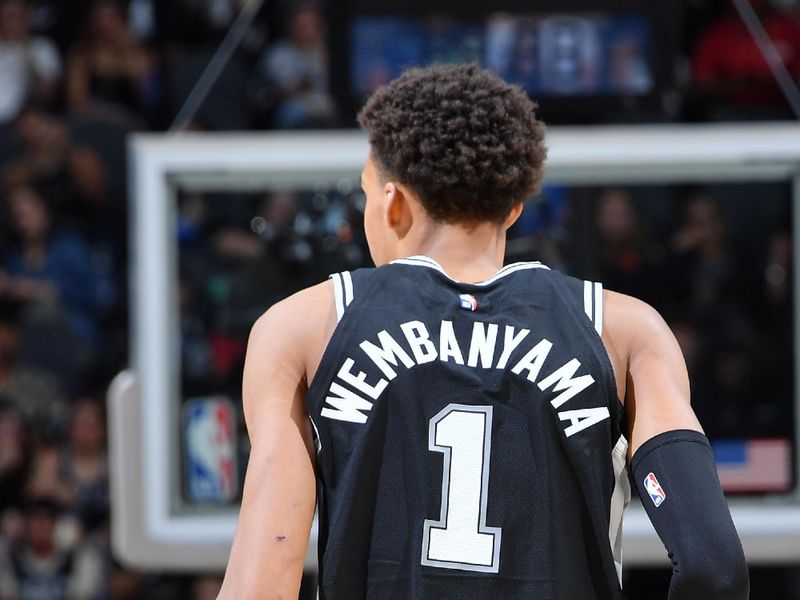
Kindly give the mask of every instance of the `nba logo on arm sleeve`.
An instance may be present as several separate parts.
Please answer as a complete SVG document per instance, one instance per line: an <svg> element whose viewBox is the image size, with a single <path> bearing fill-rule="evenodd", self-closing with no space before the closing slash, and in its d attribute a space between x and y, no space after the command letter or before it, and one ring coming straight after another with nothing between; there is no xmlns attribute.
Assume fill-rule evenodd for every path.
<svg viewBox="0 0 800 600"><path fill-rule="evenodd" d="M653 502L656 507L658 507L666 500L666 494L665 492L659 483L654 473L650 472L644 480L644 486Z"/></svg>

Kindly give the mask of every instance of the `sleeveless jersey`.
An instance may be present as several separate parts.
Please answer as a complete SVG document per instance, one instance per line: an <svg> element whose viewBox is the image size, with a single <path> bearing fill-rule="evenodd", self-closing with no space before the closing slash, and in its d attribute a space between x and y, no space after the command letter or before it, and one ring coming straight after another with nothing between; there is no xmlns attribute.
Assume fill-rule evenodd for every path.
<svg viewBox="0 0 800 600"><path fill-rule="evenodd" d="M602 286L565 276L538 263L514 263L479 285L452 281L433 259L412 256L375 269L366 269L332 275L339 320L305 399L317 441L320 595L323 600L479 600L554 600L621 599L621 518L630 496L625 463L624 413L617 396L613 370L602 342Z"/></svg>

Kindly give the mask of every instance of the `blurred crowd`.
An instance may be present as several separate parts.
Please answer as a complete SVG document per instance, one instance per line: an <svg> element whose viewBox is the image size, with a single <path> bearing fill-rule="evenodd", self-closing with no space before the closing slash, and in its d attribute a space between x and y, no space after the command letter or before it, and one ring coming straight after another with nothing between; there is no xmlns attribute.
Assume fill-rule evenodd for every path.
<svg viewBox="0 0 800 600"><path fill-rule="evenodd" d="M176 577L130 571L115 561L109 549L109 500L104 399L111 378L128 364L126 137L132 131L162 131L169 126L240 9L239 0L97 0L0 0L0 600L136 598L214 598L220 577ZM712 436L790 435L792 352L791 240L788 191L784 188L712 186L700 189L550 189L524 213L510 246L516 260L536 258L647 300L664 313L676 333L689 362L698 409ZM216 391L237 395L247 329L256 316L276 300L335 271L368 264L356 183L344 180L336 186L245 195L180 194L178 216L184 393L188 396ZM273 2L259 13L189 127L195 130L289 129L352 126L352 118L331 93L327 14L335 5ZM789 111L758 51L727 1L683 0L682 52L675 59L679 101L672 113L675 119L702 120L786 117ZM791 74L800 76L800 29L795 2L752 0ZM581 216L585 214L587 236L577 239Z"/></svg>
<svg viewBox="0 0 800 600"><path fill-rule="evenodd" d="M658 190L613 188L602 190L594 196L597 243L591 273L609 289L637 296L657 308L671 326L685 355L691 381L693 405L710 439L792 436L794 427L793 333L792 255L789 186L767 185L718 185L699 188ZM751 199L757 195L762 202L756 207Z"/></svg>
<svg viewBox="0 0 800 600"><path fill-rule="evenodd" d="M344 179L334 186L321 182L310 190L278 189L255 193L178 193L179 302L182 319L182 386L186 397L207 395L210 390L236 397L239 393L247 335L252 324L266 308L300 289L321 282L331 273L367 266L370 261L362 226L363 195L354 180Z"/></svg>

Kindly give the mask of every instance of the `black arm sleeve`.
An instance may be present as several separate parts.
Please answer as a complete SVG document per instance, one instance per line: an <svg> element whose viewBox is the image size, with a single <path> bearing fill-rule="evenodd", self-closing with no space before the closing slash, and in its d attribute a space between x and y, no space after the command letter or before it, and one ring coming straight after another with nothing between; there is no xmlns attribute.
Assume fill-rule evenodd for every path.
<svg viewBox="0 0 800 600"><path fill-rule="evenodd" d="M690 430L676 430L660 434L644 443L632 457L630 472L646 511L656 531L664 544L673 563L673 572L668 600L746 600L749 596L749 576L743 550L720 485L710 444L703 434Z"/></svg>

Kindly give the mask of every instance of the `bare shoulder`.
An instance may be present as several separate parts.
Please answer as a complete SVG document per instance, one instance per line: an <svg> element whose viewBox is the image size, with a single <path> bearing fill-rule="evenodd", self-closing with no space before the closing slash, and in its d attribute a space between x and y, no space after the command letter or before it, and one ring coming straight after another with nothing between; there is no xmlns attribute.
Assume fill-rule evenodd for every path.
<svg viewBox="0 0 800 600"><path fill-rule="evenodd" d="M279 354L284 365L287 359L301 367L310 380L333 330L337 322L331 281L326 281L304 289L273 305L256 321L251 330L248 346L248 359L255 358L260 361Z"/></svg>
<svg viewBox="0 0 800 600"><path fill-rule="evenodd" d="M627 363L639 353L650 350L654 351L665 344L674 350L677 346L672 332L660 313L646 302L632 296L605 290L604 295L604 341L610 348L610 352L618 353L619 359Z"/></svg>
<svg viewBox="0 0 800 600"><path fill-rule="evenodd" d="M251 331L251 336L267 336L272 337L277 333L287 329L297 334L309 329L313 322L325 318L333 306L332 286L329 280L299 291L273 305L258 318Z"/></svg>
<svg viewBox="0 0 800 600"><path fill-rule="evenodd" d="M603 303L603 325L602 340L613 368L616 382L617 394L620 401L625 405L627 399L628 377L631 355L635 352L637 339L645 333L649 328L657 328L660 317L654 309L644 302L636 298L615 292L604 290Z"/></svg>
<svg viewBox="0 0 800 600"><path fill-rule="evenodd" d="M635 297L616 292L604 290L604 325L620 335L632 335L641 334L668 327L661 315L649 304Z"/></svg>

